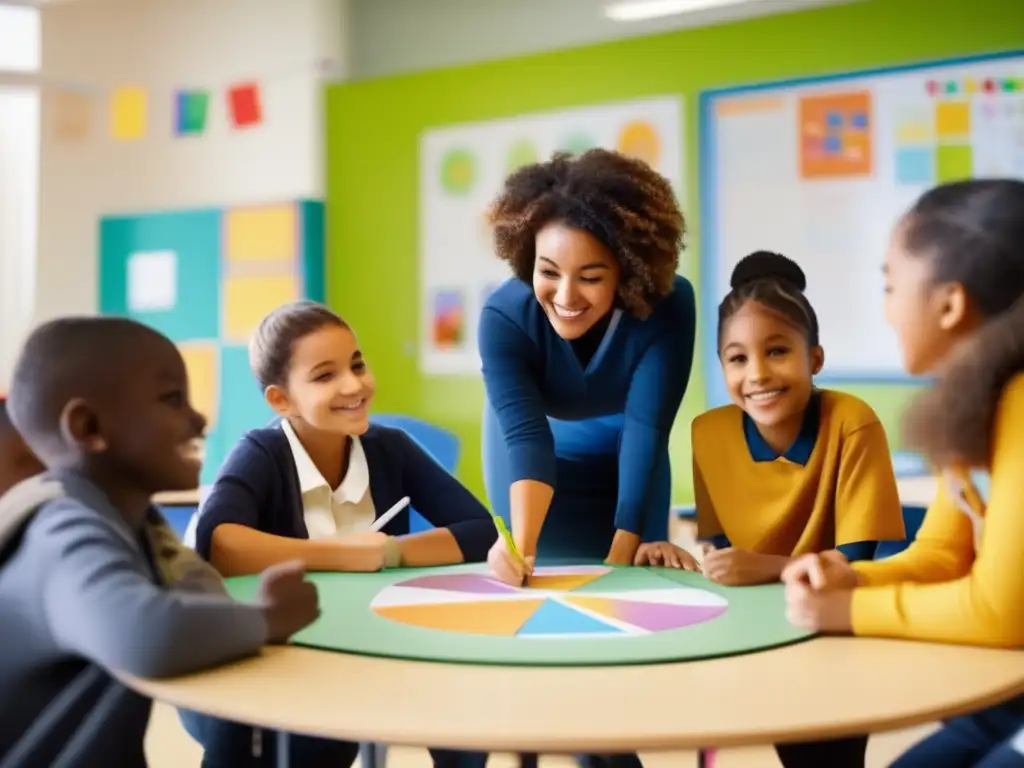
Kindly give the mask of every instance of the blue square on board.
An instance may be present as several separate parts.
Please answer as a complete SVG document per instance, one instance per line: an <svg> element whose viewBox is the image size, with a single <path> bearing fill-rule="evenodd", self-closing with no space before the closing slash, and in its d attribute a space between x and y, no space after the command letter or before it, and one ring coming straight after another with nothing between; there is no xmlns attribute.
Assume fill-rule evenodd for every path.
<svg viewBox="0 0 1024 768"><path fill-rule="evenodd" d="M930 185L934 183L935 171L935 150L924 147L903 147L896 150L895 163L895 171L896 183L902 185Z"/></svg>
<svg viewBox="0 0 1024 768"><path fill-rule="evenodd" d="M853 128L859 130L866 130L868 127L868 117L866 113L854 113L851 118L851 123Z"/></svg>
<svg viewBox="0 0 1024 768"><path fill-rule="evenodd" d="M827 115L826 121L827 125L830 129L842 129L844 121L842 112L837 111L830 111Z"/></svg>
<svg viewBox="0 0 1024 768"><path fill-rule="evenodd" d="M837 136L828 136L824 142L824 150L826 154L839 154L841 151L841 139Z"/></svg>

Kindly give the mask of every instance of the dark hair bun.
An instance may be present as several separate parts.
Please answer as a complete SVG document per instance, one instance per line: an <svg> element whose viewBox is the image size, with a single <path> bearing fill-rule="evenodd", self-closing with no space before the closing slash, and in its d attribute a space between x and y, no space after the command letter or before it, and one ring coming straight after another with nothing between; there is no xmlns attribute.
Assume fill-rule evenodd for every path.
<svg viewBox="0 0 1024 768"><path fill-rule="evenodd" d="M806 288L806 277L803 271L796 262L781 254L768 251L757 251L746 256L737 263L732 272L730 283L731 289L736 289L746 284L761 280L774 280L791 285L802 293Z"/></svg>

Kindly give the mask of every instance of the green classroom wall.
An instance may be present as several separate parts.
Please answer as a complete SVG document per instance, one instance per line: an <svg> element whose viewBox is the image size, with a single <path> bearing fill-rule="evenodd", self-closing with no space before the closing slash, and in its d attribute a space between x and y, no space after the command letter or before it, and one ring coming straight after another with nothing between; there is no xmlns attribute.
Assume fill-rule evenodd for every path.
<svg viewBox="0 0 1024 768"><path fill-rule="evenodd" d="M908 64L935 59L1024 48L1024 1L1013 0L872 0L864 2L476 65L328 86L326 97L327 141L326 298L354 327L378 381L375 411L409 413L452 430L462 439L462 454L457 475L481 498L485 498L480 461L480 417L484 395L480 377L425 376L418 370L418 245L417 232L418 142L421 131L436 126L655 95L680 94L686 99L689 244L681 270L697 285L700 241L697 160L698 95L704 90L742 84ZM691 502L689 424L705 403L704 371L698 359L672 438L673 501ZM852 386L843 388L862 396L879 412L893 443L898 446L899 415L914 389L907 386Z"/></svg>

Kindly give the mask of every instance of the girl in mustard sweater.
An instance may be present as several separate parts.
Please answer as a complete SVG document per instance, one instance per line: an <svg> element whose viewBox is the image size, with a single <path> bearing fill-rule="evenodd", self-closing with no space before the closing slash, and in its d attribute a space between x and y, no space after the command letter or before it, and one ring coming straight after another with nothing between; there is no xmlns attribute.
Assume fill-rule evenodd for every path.
<svg viewBox="0 0 1024 768"><path fill-rule="evenodd" d="M1024 310L1024 182L1013 180L974 180L940 186L923 195L895 229L884 264L887 316L899 339L906 369L911 373L937 375L937 383L919 396L906 415L906 437L910 446L925 452L943 480L915 541L905 551L885 560L849 563L838 552L806 556L791 563L784 571L789 619L798 626L829 632L1008 648L1024 648L1024 580L1019 567L1024 558ZM1023 697L985 711L956 719L901 757L894 767L927 766L931 768L1024 766L1024 747L1015 736L1024 725ZM972 468L989 472L991 489L986 503L970 479Z"/></svg>

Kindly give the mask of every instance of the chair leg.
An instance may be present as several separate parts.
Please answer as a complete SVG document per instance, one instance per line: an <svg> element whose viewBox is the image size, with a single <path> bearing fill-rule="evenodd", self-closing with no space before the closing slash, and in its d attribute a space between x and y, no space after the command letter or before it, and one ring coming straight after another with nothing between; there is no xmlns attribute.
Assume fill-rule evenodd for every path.
<svg viewBox="0 0 1024 768"><path fill-rule="evenodd" d="M713 748L709 749L702 749L697 750L697 764L698 768L714 768L717 760L717 750Z"/></svg>
<svg viewBox="0 0 1024 768"><path fill-rule="evenodd" d="M290 735L284 731L278 731L277 736L277 747L276 768L291 768L290 763Z"/></svg>
<svg viewBox="0 0 1024 768"><path fill-rule="evenodd" d="M383 744L365 742L360 744L360 762L362 768L385 768L387 760L387 747Z"/></svg>

